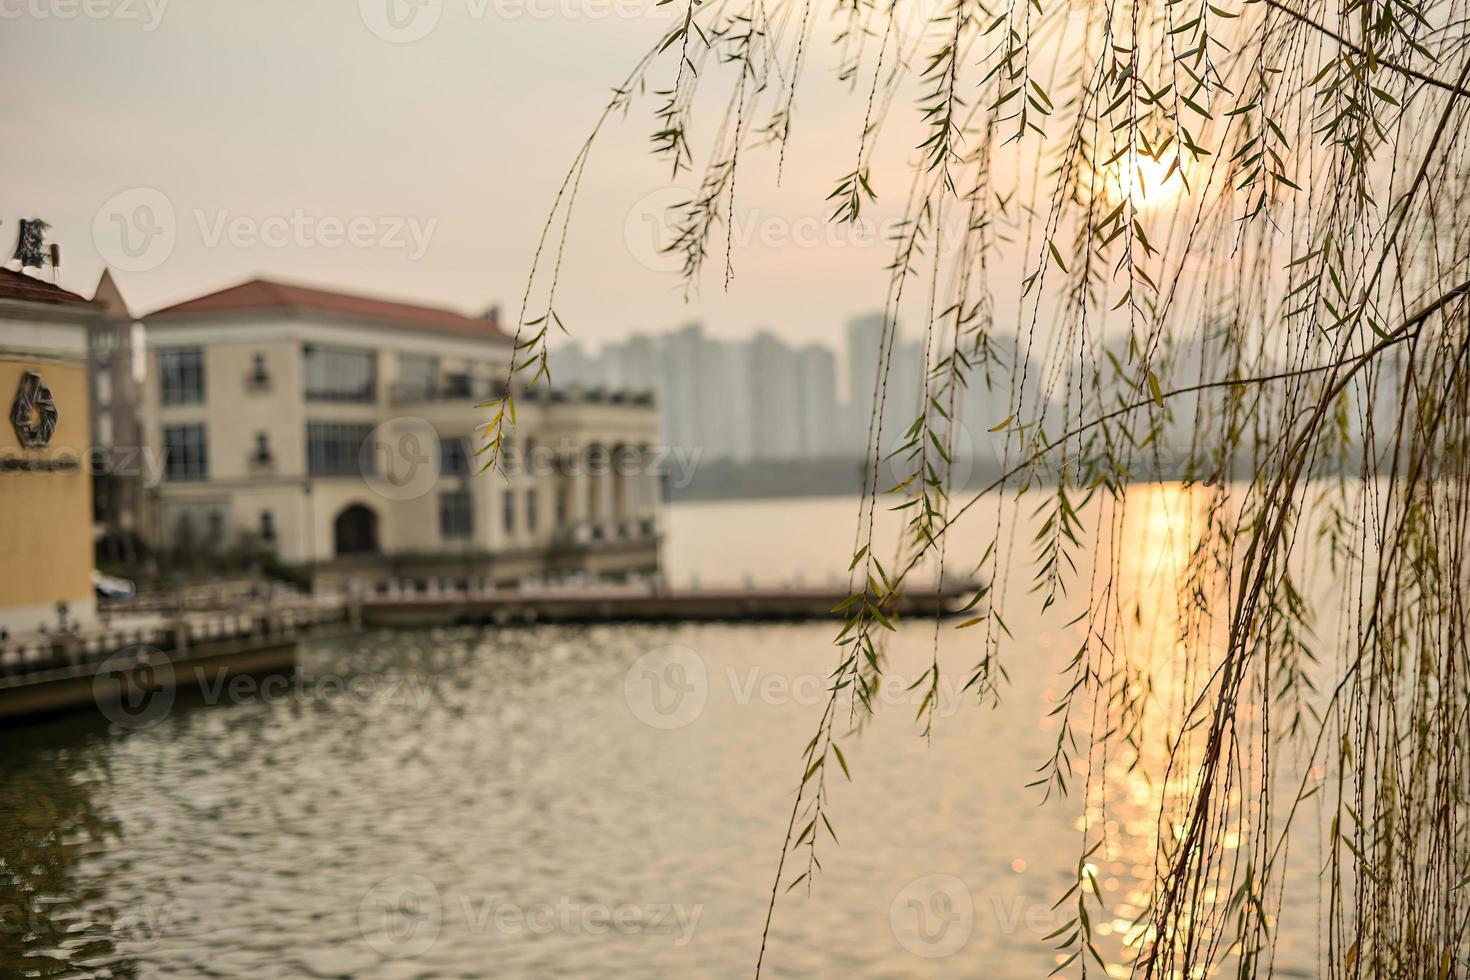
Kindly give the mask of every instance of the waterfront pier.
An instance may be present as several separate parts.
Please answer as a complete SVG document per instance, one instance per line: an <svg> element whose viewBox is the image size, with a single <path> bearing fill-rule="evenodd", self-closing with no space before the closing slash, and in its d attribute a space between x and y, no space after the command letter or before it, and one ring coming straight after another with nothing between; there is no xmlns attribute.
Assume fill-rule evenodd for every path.
<svg viewBox="0 0 1470 980"><path fill-rule="evenodd" d="M801 621L836 619L847 593L833 588L771 588L658 590L633 585L509 591L470 587L422 589L405 585L368 594L304 598L292 605L203 609L154 615L137 625L99 628L83 633L38 634L0 642L0 726L69 711L94 709L126 717L129 699L159 687L184 695L216 691L236 677L294 674L300 644L307 639L348 635L364 628L405 629L467 625L507 628L541 624ZM888 611L903 618L959 615L978 587L971 581L948 583L941 594L931 589L904 593Z"/></svg>

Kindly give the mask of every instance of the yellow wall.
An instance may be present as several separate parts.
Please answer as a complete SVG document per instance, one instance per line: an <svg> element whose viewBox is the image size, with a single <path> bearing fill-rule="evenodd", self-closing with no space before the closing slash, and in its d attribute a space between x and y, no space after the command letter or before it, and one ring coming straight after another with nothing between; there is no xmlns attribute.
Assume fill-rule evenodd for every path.
<svg viewBox="0 0 1470 980"><path fill-rule="evenodd" d="M50 606L63 599L75 608L90 603L93 590L89 577L93 566L91 483L88 469L89 431L86 368L81 363L31 362L0 359L0 460L71 457L76 467L64 472L32 472L0 470L0 612L19 607ZM58 409L58 425L49 446L36 450L22 449L9 416L24 371L38 371L50 389Z"/></svg>

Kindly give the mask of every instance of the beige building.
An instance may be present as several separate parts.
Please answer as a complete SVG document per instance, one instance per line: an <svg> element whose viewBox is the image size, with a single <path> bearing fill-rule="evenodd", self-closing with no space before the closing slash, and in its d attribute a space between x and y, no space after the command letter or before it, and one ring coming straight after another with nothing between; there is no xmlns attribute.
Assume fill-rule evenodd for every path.
<svg viewBox="0 0 1470 980"><path fill-rule="evenodd" d="M148 361L142 408L145 442L161 456L162 479L152 492L155 536L165 548L225 548L247 536L274 550L285 563L311 567L319 579L451 578L509 584L531 577L555 579L575 572L611 577L657 570L658 486L652 450L659 428L651 398L602 393L529 391L517 397L517 421L507 475L480 472L480 434L491 412L478 406L499 394L511 359L511 344L491 313L479 318L439 309L257 280L161 310L144 319Z"/></svg>
<svg viewBox="0 0 1470 980"><path fill-rule="evenodd" d="M88 326L97 317L94 305L82 297L27 273L0 267L0 387L7 416L0 426L0 595L0 627L12 634L90 623L95 617L91 494L87 352Z"/></svg>

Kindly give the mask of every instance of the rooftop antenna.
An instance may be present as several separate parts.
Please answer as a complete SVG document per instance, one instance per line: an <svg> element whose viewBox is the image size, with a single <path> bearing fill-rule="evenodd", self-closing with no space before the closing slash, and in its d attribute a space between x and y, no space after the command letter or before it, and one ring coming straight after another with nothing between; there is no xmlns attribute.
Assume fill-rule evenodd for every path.
<svg viewBox="0 0 1470 980"><path fill-rule="evenodd" d="M21 219L13 259L19 261L21 270L28 268L43 269L47 260L45 245L45 232L50 226L41 219Z"/></svg>

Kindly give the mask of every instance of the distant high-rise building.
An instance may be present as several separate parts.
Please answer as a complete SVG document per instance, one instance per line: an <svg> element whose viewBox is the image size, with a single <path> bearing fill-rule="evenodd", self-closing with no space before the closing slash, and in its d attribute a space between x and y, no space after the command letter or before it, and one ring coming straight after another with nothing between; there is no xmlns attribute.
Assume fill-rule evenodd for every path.
<svg viewBox="0 0 1470 980"><path fill-rule="evenodd" d="M750 373L749 379L751 428L757 438L752 452L755 458L772 459L796 459L804 453L800 404L800 372L794 350L769 331L760 331L746 347Z"/></svg>
<svg viewBox="0 0 1470 980"><path fill-rule="evenodd" d="M876 313L849 320L846 333L847 350L848 397L844 436L846 447L849 452L861 455L866 453L884 326L884 314Z"/></svg>
<svg viewBox="0 0 1470 980"><path fill-rule="evenodd" d="M875 313L850 320L847 328L849 399L847 411L847 441L850 452L867 453L875 395L882 399L882 446L885 453L897 446L920 410L923 375L923 350L920 342L905 340L901 333L891 338L885 335L884 315Z"/></svg>
<svg viewBox="0 0 1470 980"><path fill-rule="evenodd" d="M702 440L698 447L711 459L724 458L745 462L753 457L755 434L751 425L751 393L749 364L743 354L743 346L724 342L707 342L700 361L699 390L701 394L698 405Z"/></svg>
<svg viewBox="0 0 1470 980"><path fill-rule="evenodd" d="M710 339L698 322L661 335L636 335L624 342L604 345L595 358L574 343L553 351L551 372L559 385L604 386L654 390L666 443L700 453L709 460L792 460L839 456L865 456L880 354L888 358L885 382L883 440L886 452L897 446L920 409L923 386L923 347L916 339L886 339L882 314L854 318L847 327L847 401L839 397L837 352L820 342L794 347L773 331L763 329L744 342Z"/></svg>
<svg viewBox="0 0 1470 980"><path fill-rule="evenodd" d="M704 373L703 363L709 356L700 323L692 323L673 333L654 338L636 337L629 341L625 348L641 342L659 348L659 376L654 385L659 392L665 438L671 445L692 448L705 445L709 439L703 423L704 397L701 383Z"/></svg>
<svg viewBox="0 0 1470 980"><path fill-rule="evenodd" d="M556 349L550 359L553 382L557 387L597 387L602 385L601 368L597 361L586 353L579 343L574 342Z"/></svg>
<svg viewBox="0 0 1470 980"><path fill-rule="evenodd" d="M840 426L842 416L837 399L836 382L836 358L833 350L813 342L796 351L798 379L798 401L802 455L807 457L845 455Z"/></svg>

